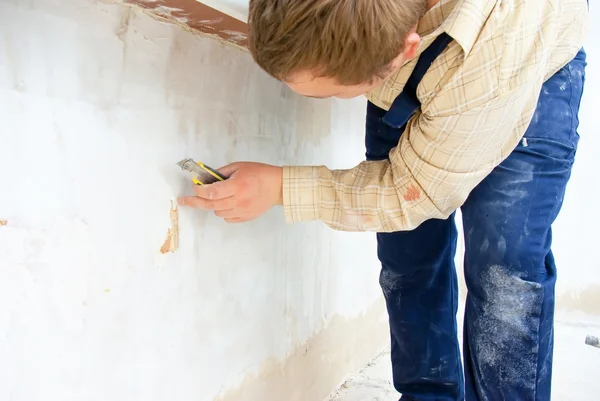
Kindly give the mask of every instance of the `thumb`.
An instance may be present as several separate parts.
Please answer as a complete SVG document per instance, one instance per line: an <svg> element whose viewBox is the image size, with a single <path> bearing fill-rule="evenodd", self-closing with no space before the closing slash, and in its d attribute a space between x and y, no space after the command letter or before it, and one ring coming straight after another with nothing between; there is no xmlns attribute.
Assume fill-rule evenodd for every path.
<svg viewBox="0 0 600 401"><path fill-rule="evenodd" d="M220 173L227 177L229 177L241 168L241 163L231 163L216 170Z"/></svg>

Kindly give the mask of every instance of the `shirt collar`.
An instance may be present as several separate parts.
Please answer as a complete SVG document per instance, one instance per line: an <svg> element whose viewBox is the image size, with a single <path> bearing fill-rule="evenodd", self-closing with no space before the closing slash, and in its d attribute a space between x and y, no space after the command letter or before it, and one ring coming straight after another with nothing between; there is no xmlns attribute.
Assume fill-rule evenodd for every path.
<svg viewBox="0 0 600 401"><path fill-rule="evenodd" d="M486 21L489 17L497 1L491 0L440 0L435 6L426 13L419 23L417 31L422 38L422 45L418 53L421 53L441 32L445 32L453 38L462 48L465 54L469 53L475 44Z"/></svg>

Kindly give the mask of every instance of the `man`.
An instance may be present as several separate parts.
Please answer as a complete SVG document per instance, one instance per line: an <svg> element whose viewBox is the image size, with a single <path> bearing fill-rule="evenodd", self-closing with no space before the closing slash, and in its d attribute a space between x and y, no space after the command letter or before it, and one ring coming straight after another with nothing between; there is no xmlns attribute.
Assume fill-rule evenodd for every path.
<svg viewBox="0 0 600 401"><path fill-rule="evenodd" d="M380 280L389 312L394 386L406 400L550 400L552 364L554 296L556 270L550 246L552 224L560 210L578 141L578 111L584 83L585 54L581 48L587 29L587 4L585 0L302 0L250 0L250 48L256 62L270 74L304 96L348 98L364 94L368 97L366 132L366 160L353 169L332 171L323 166L272 166L255 163L235 163L220 169L231 179L195 190L197 196L180 198L181 204L211 210L230 222L245 222L258 216L273 206L282 203L288 222L298 222L319 219L336 230L377 232L378 255L382 265ZM462 211L466 250L464 267L467 289L462 362L456 333L457 279L453 262L457 237L453 214L459 207Z"/></svg>

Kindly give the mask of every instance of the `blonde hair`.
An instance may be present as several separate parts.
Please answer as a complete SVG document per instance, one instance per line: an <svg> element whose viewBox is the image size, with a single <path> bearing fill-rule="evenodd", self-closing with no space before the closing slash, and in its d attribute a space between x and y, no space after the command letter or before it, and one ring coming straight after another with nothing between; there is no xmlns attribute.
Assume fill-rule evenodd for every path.
<svg viewBox="0 0 600 401"><path fill-rule="evenodd" d="M300 71L309 71L317 76L335 78L340 85L353 85L371 82L374 77L385 75L390 63L404 50L405 39L427 10L427 0L249 0L249 48L254 59L260 67L276 79L285 81L290 75Z"/></svg>

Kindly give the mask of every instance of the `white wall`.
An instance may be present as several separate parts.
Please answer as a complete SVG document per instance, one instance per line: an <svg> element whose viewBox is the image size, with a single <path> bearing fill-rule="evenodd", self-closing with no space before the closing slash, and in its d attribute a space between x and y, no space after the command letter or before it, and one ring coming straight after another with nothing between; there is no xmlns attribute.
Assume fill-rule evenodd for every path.
<svg viewBox="0 0 600 401"><path fill-rule="evenodd" d="M554 227L554 251L558 268L558 275L557 291L559 295L557 307L573 311L580 310L596 315L595 322L600 325L600 260L594 252L599 248L600 206L600 180L598 176L600 169L600 161L598 154L600 147L600 123L598 119L600 83L600 9L597 3L590 1L590 31L585 47L588 63L583 97L580 112L580 141L571 180L568 187L563 209Z"/></svg>
<svg viewBox="0 0 600 401"><path fill-rule="evenodd" d="M180 249L175 253L159 253L169 227L170 198L190 190L190 179L174 164L188 155L216 166L238 160L256 160L274 163L329 163L333 166L349 166L363 157L363 101L344 103L303 99L292 94L256 68L247 54L160 22L130 8L87 0L4 0L0 4L0 219L8 223L0 228L0 399L9 401L66 400L156 401L258 400L316 400L324 398L346 373L361 365L387 341L386 319L377 282L378 268L372 234L338 234L317 223L287 226L279 209L250 224L228 225L209 213L180 209ZM235 385L242 384L242 397L236 397ZM349 151L339 148L341 142L354 145Z"/></svg>
<svg viewBox="0 0 600 401"><path fill-rule="evenodd" d="M201 2L211 7L229 15L242 21L247 22L248 14L248 10L249 0L202 0Z"/></svg>

